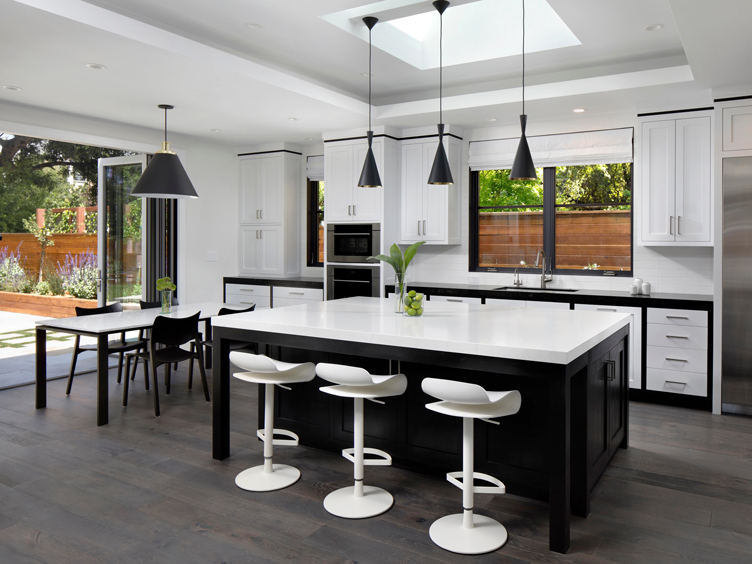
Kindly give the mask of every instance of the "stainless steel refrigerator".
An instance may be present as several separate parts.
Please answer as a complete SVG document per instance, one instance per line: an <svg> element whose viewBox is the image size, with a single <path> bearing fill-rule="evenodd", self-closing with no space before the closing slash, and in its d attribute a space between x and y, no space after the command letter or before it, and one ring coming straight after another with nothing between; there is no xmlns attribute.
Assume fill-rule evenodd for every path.
<svg viewBox="0 0 752 564"><path fill-rule="evenodd" d="M723 158L723 251L722 364L722 411L752 415L752 157Z"/></svg>

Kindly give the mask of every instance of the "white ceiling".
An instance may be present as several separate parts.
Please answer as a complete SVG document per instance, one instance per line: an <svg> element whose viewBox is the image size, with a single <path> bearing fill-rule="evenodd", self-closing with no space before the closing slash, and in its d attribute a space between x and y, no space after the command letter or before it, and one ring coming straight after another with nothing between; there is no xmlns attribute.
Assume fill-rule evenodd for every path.
<svg viewBox="0 0 752 564"><path fill-rule="evenodd" d="M263 142L320 140L321 132L366 126L368 43L324 20L321 16L351 9L355 15L367 0L87 0L0 0L0 85L19 85L21 91L0 90L3 114L15 108L39 108L102 120L103 127L114 122L158 130L161 126L160 102L176 105L168 123L171 131L235 146ZM587 107L587 115L674 109L712 102L713 91L736 91L752 84L752 67L747 60L752 48L747 22L752 21L752 1L743 0L547 0L549 4L582 44L526 55L528 114L540 120L568 116L575 107ZM497 125L516 122L520 111L520 55L445 67L445 122L467 127L485 127L490 116L498 119ZM438 69L420 70L375 47L373 57L374 124L410 127L437 123ZM430 0L384 0L377 5L417 13L433 11ZM498 15L498 32L519 35L519 16L512 12ZM528 16L528 40L535 42L536 27ZM87 62L107 65L101 72L86 67ZM664 24L660 31L646 32L645 25ZM445 33L453 10L445 12ZM245 23L259 24L261 29L250 29ZM361 26L359 13L351 25Z"/></svg>

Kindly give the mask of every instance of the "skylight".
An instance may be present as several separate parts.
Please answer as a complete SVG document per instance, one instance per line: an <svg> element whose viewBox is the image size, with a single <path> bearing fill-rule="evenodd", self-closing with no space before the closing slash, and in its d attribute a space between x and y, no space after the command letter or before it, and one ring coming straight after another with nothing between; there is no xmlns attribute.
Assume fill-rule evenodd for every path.
<svg viewBox="0 0 752 564"><path fill-rule="evenodd" d="M367 30L359 20L364 15L374 15L382 20L373 34L373 45L421 70L439 67L439 16L430 3L413 0L389 0L323 16L325 20L366 41L368 37ZM476 0L459 4L453 3L444 15L444 67L512 56L521 54L522 38L522 6L520 0ZM580 45L580 41L545 0L526 0L526 52L536 52ZM410 14L400 17L400 6Z"/></svg>

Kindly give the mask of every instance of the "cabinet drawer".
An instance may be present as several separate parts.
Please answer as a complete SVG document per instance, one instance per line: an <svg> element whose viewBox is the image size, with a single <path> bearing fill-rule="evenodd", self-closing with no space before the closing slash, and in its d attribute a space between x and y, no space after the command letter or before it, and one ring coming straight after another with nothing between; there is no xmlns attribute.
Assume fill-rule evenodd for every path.
<svg viewBox="0 0 752 564"><path fill-rule="evenodd" d="M705 374L648 368L646 388L649 390L672 393L707 397L707 375Z"/></svg>
<svg viewBox="0 0 752 564"><path fill-rule="evenodd" d="M648 308L648 324L652 323L670 325L679 325L690 326L707 327L708 323L708 311L703 311L656 308Z"/></svg>
<svg viewBox="0 0 752 564"><path fill-rule="evenodd" d="M244 295L230 294L228 293L226 297L225 303L229 304L238 305L246 307L250 307L251 304L256 304L255 311L262 309L266 309L270 308L270 300L269 296L262 296Z"/></svg>
<svg viewBox="0 0 752 564"><path fill-rule="evenodd" d="M556 309L563 309L570 310L570 303L555 302L537 301L526 300L526 307L533 308Z"/></svg>
<svg viewBox="0 0 752 564"><path fill-rule="evenodd" d="M441 302L465 303L468 304L482 304L481 298L471 297L460 297L446 296L434 295L429 298L430 301Z"/></svg>
<svg viewBox="0 0 752 564"><path fill-rule="evenodd" d="M308 304L313 304L319 302L323 300L302 299L283 297L279 297L275 296L273 302L273 308L275 309L283 307L299 305Z"/></svg>
<svg viewBox="0 0 752 564"><path fill-rule="evenodd" d="M707 350L708 344L708 329L704 327L684 326L675 327L659 324L649 324L647 334L647 343L649 346L662 347L670 347L684 349Z"/></svg>
<svg viewBox="0 0 752 564"><path fill-rule="evenodd" d="M526 301L524 300L501 299L495 298L486 298L484 302L488 305L500 305L514 307L526 307Z"/></svg>
<svg viewBox="0 0 752 564"><path fill-rule="evenodd" d="M278 299L282 298L301 299L316 301L323 301L323 289L309 288L285 287L273 286L273 294L275 305Z"/></svg>
<svg viewBox="0 0 752 564"><path fill-rule="evenodd" d="M686 372L707 373L707 352L702 350L647 346L647 367L674 371L679 372Z"/></svg>
<svg viewBox="0 0 752 564"><path fill-rule="evenodd" d="M225 284L225 291L228 296L230 295L251 296L260 296L269 297L271 294L271 290L270 286L255 285L233 284Z"/></svg>

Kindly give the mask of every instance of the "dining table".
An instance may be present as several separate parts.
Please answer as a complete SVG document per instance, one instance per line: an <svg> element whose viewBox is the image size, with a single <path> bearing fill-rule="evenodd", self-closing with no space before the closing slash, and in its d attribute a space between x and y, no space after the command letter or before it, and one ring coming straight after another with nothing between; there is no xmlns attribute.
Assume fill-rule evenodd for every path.
<svg viewBox="0 0 752 564"><path fill-rule="evenodd" d="M211 318L218 315L220 309L224 307L241 310L247 307L219 302L203 302L172 307L170 313L162 313L160 308L131 310L113 313L106 313L87 316L56 319L43 319L36 322L35 374L36 408L41 409L47 407L47 353L46 349L47 331L51 331L89 337L96 339L97 409L96 420L98 426L106 425L108 421L108 400L109 396L108 375L109 336L113 334L150 328L158 316L168 316L174 318L185 318L200 312L199 320L206 322L204 339L211 340L212 336Z"/></svg>

